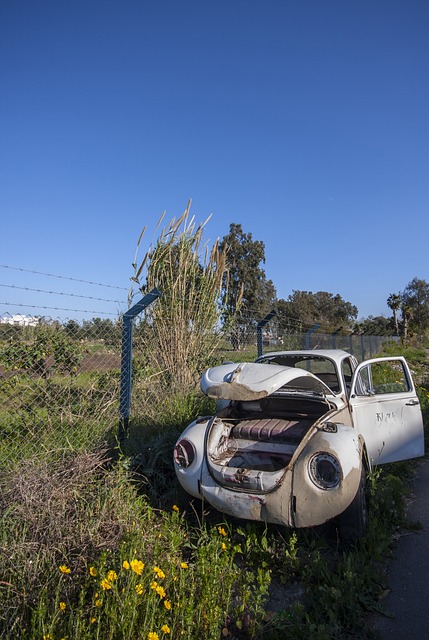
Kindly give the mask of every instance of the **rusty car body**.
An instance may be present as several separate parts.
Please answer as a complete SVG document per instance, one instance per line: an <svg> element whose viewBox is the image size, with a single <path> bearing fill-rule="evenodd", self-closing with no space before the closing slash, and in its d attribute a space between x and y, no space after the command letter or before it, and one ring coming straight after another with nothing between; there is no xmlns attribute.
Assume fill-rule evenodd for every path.
<svg viewBox="0 0 429 640"><path fill-rule="evenodd" d="M422 456L424 452L422 413L410 370L403 357L376 358L359 363L353 355L341 350L312 350L308 351L282 351L265 354L253 363L228 363L206 370L201 379L202 392L217 400L216 415L198 418L183 431L175 446L174 461L177 478L185 490L193 496L204 499L217 510L236 517L279 524L291 527L313 527L337 518L343 539L348 540L363 536L366 523L365 477L374 465Z"/></svg>

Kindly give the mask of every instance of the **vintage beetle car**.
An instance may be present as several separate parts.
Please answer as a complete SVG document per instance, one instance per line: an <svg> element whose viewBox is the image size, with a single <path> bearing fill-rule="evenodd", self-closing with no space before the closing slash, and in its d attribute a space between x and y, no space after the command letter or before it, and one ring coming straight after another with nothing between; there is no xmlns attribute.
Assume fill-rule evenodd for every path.
<svg viewBox="0 0 429 640"><path fill-rule="evenodd" d="M424 455L423 424L419 402L408 365L403 357L376 358L358 364L354 356L342 350L311 350L269 352L252 363L229 363L206 370L201 379L202 392L218 400L216 416L197 418L181 435L175 446L174 463L179 482L190 495L204 499L217 510L236 517L296 527L316 526L336 518L344 541L349 541L364 534L366 522L365 476L374 466Z"/></svg>

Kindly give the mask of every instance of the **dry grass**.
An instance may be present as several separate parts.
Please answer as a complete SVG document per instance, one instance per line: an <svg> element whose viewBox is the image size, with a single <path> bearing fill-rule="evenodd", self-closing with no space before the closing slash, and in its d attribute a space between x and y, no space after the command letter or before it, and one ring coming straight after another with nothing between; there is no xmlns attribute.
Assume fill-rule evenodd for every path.
<svg viewBox="0 0 429 640"><path fill-rule="evenodd" d="M3 477L0 496L1 523L0 570L4 586L9 586L22 599L36 597L39 588L46 587L46 577L62 563L73 563L74 570L83 573L91 561L99 556L104 549L115 549L133 518L132 509L138 506L134 501L126 499L132 488L125 482L118 481L118 469L109 470L110 463L106 451L76 454L67 452L53 461L49 455L35 456L16 465L13 470Z"/></svg>
<svg viewBox="0 0 429 640"><path fill-rule="evenodd" d="M0 636L19 638L105 638L111 640L131 637L146 640L151 631L157 637L164 637L163 629L171 629L172 637L203 637L215 640L226 617L232 586L237 577L233 564L234 553L226 553L225 540L214 527L210 532L201 531L201 546L189 542L190 536L183 517L170 505L169 511L155 511L138 492L121 465L112 464L105 451L73 455L69 450L60 458L57 451L54 462L45 456L35 456L6 473L1 481L0 506L2 518L0 524ZM130 563L140 561L144 574L130 571ZM155 571L163 583L157 584Z"/></svg>

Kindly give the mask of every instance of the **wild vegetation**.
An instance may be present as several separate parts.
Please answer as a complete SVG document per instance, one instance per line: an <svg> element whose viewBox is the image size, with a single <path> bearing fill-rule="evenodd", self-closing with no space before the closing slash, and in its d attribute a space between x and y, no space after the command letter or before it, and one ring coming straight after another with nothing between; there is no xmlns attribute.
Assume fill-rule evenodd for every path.
<svg viewBox="0 0 429 640"><path fill-rule="evenodd" d="M367 612L380 609L386 586L383 576L384 561L392 546L392 534L402 527L416 526L405 521L404 500L413 462L376 469L368 479L370 514L367 535L354 548L341 548L335 523L313 530L293 530L233 520L184 495L175 479L172 458L174 442L184 426L196 416L213 413L211 402L199 394L194 383L203 367L223 357L217 300L225 293L225 256L217 246L201 261L202 231L188 220L189 208L182 218L168 225L139 267L135 264L134 278L142 291L162 281L163 299L137 326L133 368L133 410L128 439L120 448L115 440L117 425L119 329L115 324L90 323L88 334L81 325L43 326L16 333L11 341L3 340L0 403L0 427L2 431L0 494L0 635L5 637L49 640L100 639L160 640L166 638L259 640L371 638L371 632L365 622ZM429 365L424 348L394 345L395 354L402 348L413 369L427 426L429 415ZM25 446L27 442L39 443L30 455Z"/></svg>
<svg viewBox="0 0 429 640"><path fill-rule="evenodd" d="M296 531L228 519L203 505L190 502L178 489L171 462L173 444L180 428L171 426L171 412L167 413L163 427L141 434L141 426L133 423L126 449L122 452L96 448L78 453L68 447L54 457L42 453L20 461L2 477L0 494L1 590L3 607L0 616L0 630L4 636L18 638L182 638L279 638L350 638L360 628L358 638L371 637L365 630L365 612L383 607L381 601L386 586L381 575L383 563L392 546L392 532L407 525L404 518L404 497L412 462L376 470L369 479L370 518L367 536L354 548L344 550L339 546L335 525L312 531ZM190 420L197 408L195 399L184 403L178 422ZM427 375L427 364L420 351L413 362L417 375ZM429 418L429 395L427 387L419 386L424 415ZM202 398L198 409L205 411Z"/></svg>

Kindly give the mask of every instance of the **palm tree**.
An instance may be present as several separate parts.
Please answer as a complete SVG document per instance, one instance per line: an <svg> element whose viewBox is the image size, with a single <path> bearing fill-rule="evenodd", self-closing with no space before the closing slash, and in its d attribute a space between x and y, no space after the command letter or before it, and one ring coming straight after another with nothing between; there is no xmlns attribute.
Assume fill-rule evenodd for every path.
<svg viewBox="0 0 429 640"><path fill-rule="evenodd" d="M390 309L392 309L393 313L396 335L399 336L398 321L398 314L397 316L398 311L401 306L402 299L400 294L390 294L387 300L387 304Z"/></svg>
<svg viewBox="0 0 429 640"><path fill-rule="evenodd" d="M413 311L411 307L405 304L401 304L401 311L403 323L403 336L406 341L408 334L409 321L412 319L413 313Z"/></svg>

